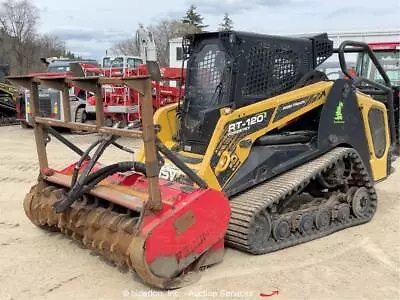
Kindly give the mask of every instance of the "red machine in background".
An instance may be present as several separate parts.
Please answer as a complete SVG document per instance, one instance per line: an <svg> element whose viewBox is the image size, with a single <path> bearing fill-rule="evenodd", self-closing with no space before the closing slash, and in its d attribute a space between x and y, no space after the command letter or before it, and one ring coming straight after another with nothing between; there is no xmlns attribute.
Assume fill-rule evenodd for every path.
<svg viewBox="0 0 400 300"><path fill-rule="evenodd" d="M111 126L116 122L120 122L129 123L141 120L141 116L139 102L139 93L125 86L113 85L105 85L102 89L103 95L104 111L107 125ZM179 68L170 68L160 68L161 81L152 81L153 109L154 111L165 105L177 102L184 91L183 85L185 78L185 73ZM115 63L109 68L103 66L101 69L102 70L82 67L82 72L101 73L101 76L124 78L149 74L146 64L141 64L136 67L130 67L125 63L132 57L122 56L114 58ZM87 100L86 108L86 112L94 115L96 100L94 96L90 96Z"/></svg>
<svg viewBox="0 0 400 300"><path fill-rule="evenodd" d="M93 70L82 65L84 75L88 72L93 73L101 73L102 76L112 77L127 78L142 75L148 75L149 73L146 63L157 61L157 53L155 44L152 33L140 26L136 33L136 45L138 45L140 56L107 56L102 59L102 66L101 70ZM110 127L116 122L121 121L125 123L140 122L141 118L141 109L139 105L139 94L125 86L113 85L103 86L104 113L106 118L106 122ZM167 104L176 103L183 94L184 91L185 71L179 68L161 67L160 72L159 81L153 81L152 86L153 102L152 100L153 111ZM96 101L94 95L87 99L86 111L94 116Z"/></svg>
<svg viewBox="0 0 400 300"><path fill-rule="evenodd" d="M157 60L156 49L152 34L141 26L135 35L140 49L140 56L105 56L100 66L95 60L72 60L64 58L43 58L42 62L47 65L47 73L33 73L28 75L38 77L74 77L103 76L113 78L126 78L149 74L146 63L150 61L154 64ZM125 85L103 85L102 87L105 121L108 126L113 126L115 122L129 123L141 121L141 109L139 105L139 93L129 88ZM179 68L162 67L160 71L159 81L152 81L153 111L165 105L177 102L183 93L185 72ZM71 110L71 118L74 122L83 123L91 119L95 119L95 109L96 101L94 95L77 87L71 86L69 91ZM57 120L62 120L61 92L47 88L40 88L39 95L40 115ZM31 116L29 100L29 90L20 98L17 107L18 118L24 128L31 123Z"/></svg>

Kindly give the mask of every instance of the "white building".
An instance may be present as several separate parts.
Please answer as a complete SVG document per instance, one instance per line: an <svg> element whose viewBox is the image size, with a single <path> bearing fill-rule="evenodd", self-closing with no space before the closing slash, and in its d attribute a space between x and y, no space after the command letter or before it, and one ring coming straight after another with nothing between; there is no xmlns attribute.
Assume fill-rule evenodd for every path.
<svg viewBox="0 0 400 300"><path fill-rule="evenodd" d="M329 38L334 41L334 47L338 47L340 43L346 40L360 41L368 43L377 42L400 42L400 30L395 30L369 31L336 32L332 32L328 33ZM177 38L170 41L169 56L170 54L170 67L182 67L182 38ZM349 61L355 61L356 54L351 54L347 57ZM294 34L291 36L313 35L312 33L310 34ZM336 60L335 56L330 60Z"/></svg>
<svg viewBox="0 0 400 300"><path fill-rule="evenodd" d="M181 68L182 66L183 53L182 46L182 38L176 38L169 41L169 66L172 67L176 67Z"/></svg>

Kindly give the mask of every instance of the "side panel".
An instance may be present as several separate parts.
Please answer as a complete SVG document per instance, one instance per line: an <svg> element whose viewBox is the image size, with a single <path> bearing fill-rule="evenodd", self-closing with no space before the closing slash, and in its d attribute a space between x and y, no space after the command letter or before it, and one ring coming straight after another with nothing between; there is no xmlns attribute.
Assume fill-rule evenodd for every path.
<svg viewBox="0 0 400 300"><path fill-rule="evenodd" d="M387 111L385 106L383 103L374 100L370 97L360 93L357 98L362 111L363 119L366 120L364 124L370 152L370 162L372 170L373 179L376 181L381 180L388 176L388 156L390 145L390 137L389 132Z"/></svg>
<svg viewBox="0 0 400 300"><path fill-rule="evenodd" d="M211 141L204 156L181 151L176 153L179 157L191 159L186 163L189 167L208 183L209 187L218 190L223 190L248 158L254 143L257 139L270 131L284 127L293 122L300 116L317 108L324 104L333 82L319 82L308 86L234 110L225 108L221 109L221 116L213 131ZM176 104L158 109L154 116L155 124L160 126L158 137L170 150L175 144L171 138L176 131ZM144 155L142 149L135 154L136 161L144 161ZM167 160L160 173L166 173L171 165ZM179 170L173 170L174 178L179 177Z"/></svg>
<svg viewBox="0 0 400 300"><path fill-rule="evenodd" d="M158 138L168 147L169 144L174 144L173 139L173 135L176 134L177 128L177 103L168 105L167 105L156 110L154 114L154 120L155 124L159 126Z"/></svg>
<svg viewBox="0 0 400 300"><path fill-rule="evenodd" d="M366 168L376 181L385 175L388 149L388 134L386 117L382 110L382 105L378 111L377 102L366 96L364 100L368 106L363 109L357 100L356 92L349 81L337 80L328 93L319 117L319 125L317 139L310 139L308 143L297 143L273 145L274 144L253 146L249 155L234 177L224 187L224 191L231 195L300 165L329 151L337 146L346 146L356 149L362 158ZM274 120L280 120L282 116L289 115L295 110L292 104L301 102L294 101L279 105ZM298 105L301 112L315 101L319 98L315 96ZM371 116L371 112L380 113L381 118L376 116L372 119L374 128L368 128L368 121ZM293 123L294 130L299 127L301 123ZM287 113L282 113L282 108L286 108ZM376 155L372 153L376 150Z"/></svg>
<svg viewBox="0 0 400 300"><path fill-rule="evenodd" d="M366 130L365 123L369 120L364 118L358 103L355 89L352 85L351 81L339 79L334 84L328 96L322 111L318 133L318 148L323 151L328 151L334 147L341 145L346 145L355 149L360 155L371 177L373 177L370 159L370 154L371 150L367 137L370 133Z"/></svg>
<svg viewBox="0 0 400 300"><path fill-rule="evenodd" d="M204 178L211 187L219 190L224 189L229 182L248 158L254 142L260 137L272 130L286 126L295 120L300 116L322 105L325 101L326 97L332 85L332 82L321 82L259 102L224 114L223 114L218 122L199 170L200 177Z"/></svg>

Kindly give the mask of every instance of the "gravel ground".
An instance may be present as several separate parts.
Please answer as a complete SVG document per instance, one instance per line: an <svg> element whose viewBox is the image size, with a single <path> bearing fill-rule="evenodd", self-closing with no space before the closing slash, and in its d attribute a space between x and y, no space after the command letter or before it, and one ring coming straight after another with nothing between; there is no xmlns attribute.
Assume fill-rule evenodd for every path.
<svg viewBox="0 0 400 300"><path fill-rule="evenodd" d="M31 224L24 214L22 206L23 198L37 178L38 167L32 130L25 130L15 126L0 128L0 266L0 300L21 299L207 299L263 299L262 294L275 294L268 299L400 299L400 204L400 170L377 186L380 201L377 213L370 223L342 231L321 239L263 256L251 256L232 249L227 249L223 263L204 271L201 280L192 286L168 293L152 290L141 284L133 274L109 265L100 258L62 235L42 231ZM55 140L49 146L51 166L63 167L75 160L76 156ZM65 135L83 148L97 137L92 135ZM117 150L105 153L105 161L129 159L129 155ZM124 140L124 144L128 145L132 141Z"/></svg>

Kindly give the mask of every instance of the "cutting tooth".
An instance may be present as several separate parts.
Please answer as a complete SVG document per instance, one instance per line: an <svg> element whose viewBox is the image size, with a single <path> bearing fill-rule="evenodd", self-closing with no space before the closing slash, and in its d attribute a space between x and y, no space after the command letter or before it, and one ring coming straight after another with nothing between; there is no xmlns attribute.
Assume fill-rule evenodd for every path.
<svg viewBox="0 0 400 300"><path fill-rule="evenodd" d="M46 197L50 197L51 193L55 190L56 190L56 187L52 186L48 186L46 187L42 190L42 194Z"/></svg>
<svg viewBox="0 0 400 300"><path fill-rule="evenodd" d="M82 240L82 243L86 246L90 245L91 243L91 242L87 235L85 234Z"/></svg>
<svg viewBox="0 0 400 300"><path fill-rule="evenodd" d="M118 215L116 215L111 218L111 219L108 223L108 224L107 228L111 231L113 232L117 232L119 228L119 226L118 226L120 222L123 217L124 216Z"/></svg>
<svg viewBox="0 0 400 300"><path fill-rule="evenodd" d="M135 226L137 222L137 219L135 218L131 218L127 220L126 220L122 226L121 227L125 232L129 234L133 234Z"/></svg>
<svg viewBox="0 0 400 300"><path fill-rule="evenodd" d="M75 232L73 232L71 236L73 240L77 241L81 241L80 236L81 235L79 235Z"/></svg>
<svg viewBox="0 0 400 300"><path fill-rule="evenodd" d="M110 205L105 208L99 205L99 199L86 195L76 201L71 205L70 209L63 213L57 214L53 207L54 203L66 190L52 186L47 186L41 192L37 192L36 188L31 188L31 196L29 193L24 202L24 208L29 218L36 224L47 225L52 226L56 225L64 234L75 241L79 241L82 245L101 255L106 259L119 266L126 265L131 269L135 269L129 256L129 246L132 242L132 235L135 230L135 226L138 221L138 217L132 217L129 210L125 213L119 213L113 210L115 205Z"/></svg>

